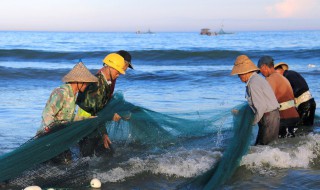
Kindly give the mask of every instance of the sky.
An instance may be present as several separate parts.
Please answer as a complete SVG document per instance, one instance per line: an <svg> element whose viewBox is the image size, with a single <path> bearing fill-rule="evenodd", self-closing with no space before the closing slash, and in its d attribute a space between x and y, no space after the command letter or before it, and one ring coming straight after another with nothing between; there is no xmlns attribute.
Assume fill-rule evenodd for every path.
<svg viewBox="0 0 320 190"><path fill-rule="evenodd" d="M156 32L199 32L201 28L209 28L213 31L217 31L223 26L224 31L268 31L291 30L320 30L320 0L1 0L0 13L0 31L68 31L101 32L134 32L139 30L143 32L149 30Z"/></svg>

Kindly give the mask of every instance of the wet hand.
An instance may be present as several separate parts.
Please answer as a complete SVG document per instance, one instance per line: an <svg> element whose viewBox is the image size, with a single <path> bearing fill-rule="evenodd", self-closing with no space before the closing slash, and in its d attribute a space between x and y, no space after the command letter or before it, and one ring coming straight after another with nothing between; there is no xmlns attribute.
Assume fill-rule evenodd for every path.
<svg viewBox="0 0 320 190"><path fill-rule="evenodd" d="M121 116L119 114L115 113L113 117L113 121L118 122L121 118Z"/></svg>
<svg viewBox="0 0 320 190"><path fill-rule="evenodd" d="M231 112L233 115L237 115L239 112L240 111L236 109L232 109Z"/></svg>
<svg viewBox="0 0 320 190"><path fill-rule="evenodd" d="M104 134L103 136L103 140L104 146L106 149L110 149L110 147L112 143L109 138L107 134Z"/></svg>

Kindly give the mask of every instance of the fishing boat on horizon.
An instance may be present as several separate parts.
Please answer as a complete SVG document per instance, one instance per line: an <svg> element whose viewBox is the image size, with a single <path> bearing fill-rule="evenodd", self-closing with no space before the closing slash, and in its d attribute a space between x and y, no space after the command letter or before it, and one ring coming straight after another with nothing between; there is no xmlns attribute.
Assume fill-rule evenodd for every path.
<svg viewBox="0 0 320 190"><path fill-rule="evenodd" d="M149 28L148 31L144 32L139 31L141 30L136 31L136 34L155 34L155 32L152 32Z"/></svg>
<svg viewBox="0 0 320 190"><path fill-rule="evenodd" d="M235 34L231 32L225 32L223 29L223 25L221 25L221 27L219 31L217 32L211 32L209 28L205 28L201 29L200 35L215 36L220 35L231 34Z"/></svg>

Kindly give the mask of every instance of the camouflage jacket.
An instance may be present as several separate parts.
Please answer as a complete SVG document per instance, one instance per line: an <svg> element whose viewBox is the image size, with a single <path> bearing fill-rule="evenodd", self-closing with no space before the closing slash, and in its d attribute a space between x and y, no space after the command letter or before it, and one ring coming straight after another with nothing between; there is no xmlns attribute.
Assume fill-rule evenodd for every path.
<svg viewBox="0 0 320 190"><path fill-rule="evenodd" d="M98 79L98 83L90 83L83 93L79 92L78 97L76 103L81 108L92 115L96 115L99 111L101 111L108 102L111 99L114 88L115 81L112 82L112 84L109 84L101 72L97 73L96 75Z"/></svg>
<svg viewBox="0 0 320 190"><path fill-rule="evenodd" d="M42 114L42 122L40 128L39 128L37 133L41 132L47 127L57 122L62 121L72 121L74 117L75 107L75 96L74 96L72 88L70 84L64 84L59 87L53 90L47 102Z"/></svg>

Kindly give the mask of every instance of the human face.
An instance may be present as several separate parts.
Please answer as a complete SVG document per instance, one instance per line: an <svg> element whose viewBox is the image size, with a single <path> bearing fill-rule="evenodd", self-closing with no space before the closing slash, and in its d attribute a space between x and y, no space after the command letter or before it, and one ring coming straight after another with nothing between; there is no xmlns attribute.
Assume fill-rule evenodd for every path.
<svg viewBox="0 0 320 190"><path fill-rule="evenodd" d="M108 68L110 68L110 72L112 79L117 79L120 75L121 73L117 70L111 67Z"/></svg>
<svg viewBox="0 0 320 190"><path fill-rule="evenodd" d="M263 76L268 77L269 76L268 72L269 74L268 69L268 68L264 63L260 68L260 72L261 72Z"/></svg>
<svg viewBox="0 0 320 190"><path fill-rule="evenodd" d="M238 76L242 82L246 83L249 79L252 73L250 72L251 73L239 74L238 75Z"/></svg>
<svg viewBox="0 0 320 190"><path fill-rule="evenodd" d="M126 65L124 67L124 71L126 71L129 66L129 63L126 61L125 60Z"/></svg>
<svg viewBox="0 0 320 190"><path fill-rule="evenodd" d="M78 87L80 92L84 92L84 91L88 85L90 83L84 82L80 83L78 83Z"/></svg>

